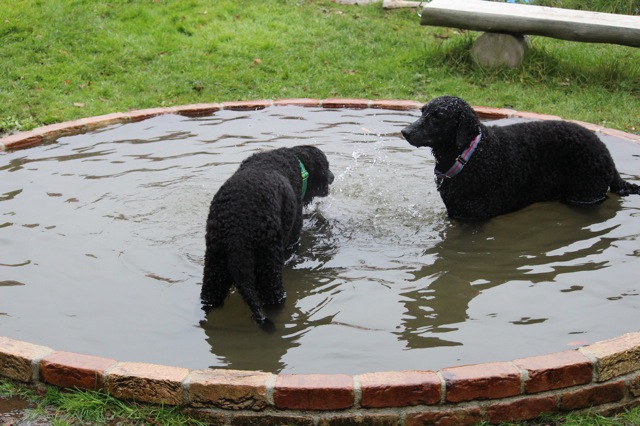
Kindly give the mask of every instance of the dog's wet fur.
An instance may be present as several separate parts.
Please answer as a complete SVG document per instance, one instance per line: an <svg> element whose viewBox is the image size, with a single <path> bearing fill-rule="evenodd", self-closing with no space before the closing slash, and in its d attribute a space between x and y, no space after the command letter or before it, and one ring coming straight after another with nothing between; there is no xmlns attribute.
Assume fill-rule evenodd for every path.
<svg viewBox="0 0 640 426"><path fill-rule="evenodd" d="M233 285L251 310L253 319L260 324L269 323L262 307L281 304L286 298L282 276L282 271L286 254L294 248L300 237L303 219L303 207L311 202L313 198L327 196L334 177L325 154L318 148L311 146L299 146L291 148L282 148L254 154L242 162L238 169L221 187L212 199L206 225L206 246L201 300L205 311L222 306ZM302 168L301 162L308 173L306 189L303 196Z"/></svg>
<svg viewBox="0 0 640 426"><path fill-rule="evenodd" d="M459 173L455 176L438 178L438 190L450 217L464 220L485 219L515 211L536 202L558 200L571 205L594 205L606 200L608 190L621 196L640 193L640 187L622 179L606 146L594 133L577 124L564 121L535 121L502 126L487 126L481 123L473 108L460 98L449 96L434 98L424 106L419 119L402 130L402 135L414 147L430 147L436 160L436 169L440 171L448 170L481 132L481 137L477 148Z"/></svg>

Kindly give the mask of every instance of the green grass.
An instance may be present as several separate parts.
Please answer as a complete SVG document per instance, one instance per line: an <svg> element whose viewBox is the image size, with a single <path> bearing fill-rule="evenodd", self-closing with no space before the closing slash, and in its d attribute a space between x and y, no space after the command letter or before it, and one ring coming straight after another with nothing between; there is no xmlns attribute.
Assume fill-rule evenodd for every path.
<svg viewBox="0 0 640 426"><path fill-rule="evenodd" d="M80 390L73 390L65 391L55 387L48 387L44 389L38 389L5 379L0 379L0 398L18 397L29 402L31 407L27 410L27 419L45 419L53 425L63 426L76 424L89 425L102 425L117 424L122 426L144 424L160 426L202 426L206 424L182 414L179 407L165 407L123 402L102 392L92 392Z"/></svg>
<svg viewBox="0 0 640 426"><path fill-rule="evenodd" d="M500 425L503 426L636 426L640 425L640 408L634 408L612 416L604 416L594 413L583 413L579 414L571 413L563 415L549 415L541 416L537 419L526 422ZM489 424L478 425L481 426L489 426Z"/></svg>
<svg viewBox="0 0 640 426"><path fill-rule="evenodd" d="M385 11L377 4L362 6L339 5L327 0L221 0L211 1L123 0L86 2L77 0L6 0L0 3L0 105L0 132L23 130L40 125L130 109L235 100L305 97L346 97L426 100L442 94L459 95L475 105L502 107L559 115L563 117L597 123L632 132L640 132L640 48L569 42L533 36L530 54L518 69L484 70L473 66L468 50L477 33L421 26L414 9Z"/></svg>
<svg viewBox="0 0 640 426"><path fill-rule="evenodd" d="M636 0L591 0L587 1L581 0L537 0L536 3L542 5L548 6L582 10L588 10L600 12L611 13L634 15L640 15L640 1Z"/></svg>

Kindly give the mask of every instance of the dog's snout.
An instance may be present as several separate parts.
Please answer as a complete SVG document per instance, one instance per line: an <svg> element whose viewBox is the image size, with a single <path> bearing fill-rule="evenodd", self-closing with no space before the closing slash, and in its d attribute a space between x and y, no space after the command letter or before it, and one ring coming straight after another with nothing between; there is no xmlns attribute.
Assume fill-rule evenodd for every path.
<svg viewBox="0 0 640 426"><path fill-rule="evenodd" d="M409 142L410 143L412 143L413 139L415 139L415 129L413 125L409 125L401 130L401 133L405 140Z"/></svg>
<svg viewBox="0 0 640 426"><path fill-rule="evenodd" d="M424 133L423 129L421 127L421 120L411 124L402 129L401 133L405 140L411 145L417 147L430 146L428 139Z"/></svg>
<svg viewBox="0 0 640 426"><path fill-rule="evenodd" d="M329 184L332 184L334 181L335 176L334 175L330 170L328 173L328 178Z"/></svg>

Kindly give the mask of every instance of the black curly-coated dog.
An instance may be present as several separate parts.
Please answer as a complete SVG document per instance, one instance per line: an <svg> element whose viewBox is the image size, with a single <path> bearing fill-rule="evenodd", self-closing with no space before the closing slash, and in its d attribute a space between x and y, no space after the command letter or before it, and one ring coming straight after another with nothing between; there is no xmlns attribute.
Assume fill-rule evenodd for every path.
<svg viewBox="0 0 640 426"><path fill-rule="evenodd" d="M261 307L281 303L286 296L282 280L282 272L286 251L293 248L298 241L301 233L303 208L315 197L327 196L334 178L325 155L320 149L312 146L298 146L291 148L282 148L254 154L243 161L236 172L222 185L212 200L206 226L206 247L201 298L204 310L222 306L233 284L250 308L254 319L259 323L268 321Z"/></svg>
<svg viewBox="0 0 640 426"><path fill-rule="evenodd" d="M640 186L622 180L607 147L596 135L580 125L563 121L544 121L520 123L504 126L486 126L480 122L474 110L462 99L450 96L434 98L422 108L422 117L402 130L402 135L412 145L418 147L430 147L436 160L435 174L439 192L450 217L461 219L486 219L517 210L536 202L558 200L571 205L590 205L599 203L606 199L608 190L623 196L640 193Z"/></svg>

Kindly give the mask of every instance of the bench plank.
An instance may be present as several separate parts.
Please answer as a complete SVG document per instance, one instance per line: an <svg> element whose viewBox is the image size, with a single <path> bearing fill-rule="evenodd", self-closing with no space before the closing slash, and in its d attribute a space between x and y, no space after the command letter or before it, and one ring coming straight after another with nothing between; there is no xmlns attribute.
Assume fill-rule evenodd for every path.
<svg viewBox="0 0 640 426"><path fill-rule="evenodd" d="M546 36L566 40L599 43L609 43L636 47L640 47L640 17L636 16L574 10L531 5L505 3L477 0L433 0L422 8L421 25L450 27L489 32Z"/></svg>

